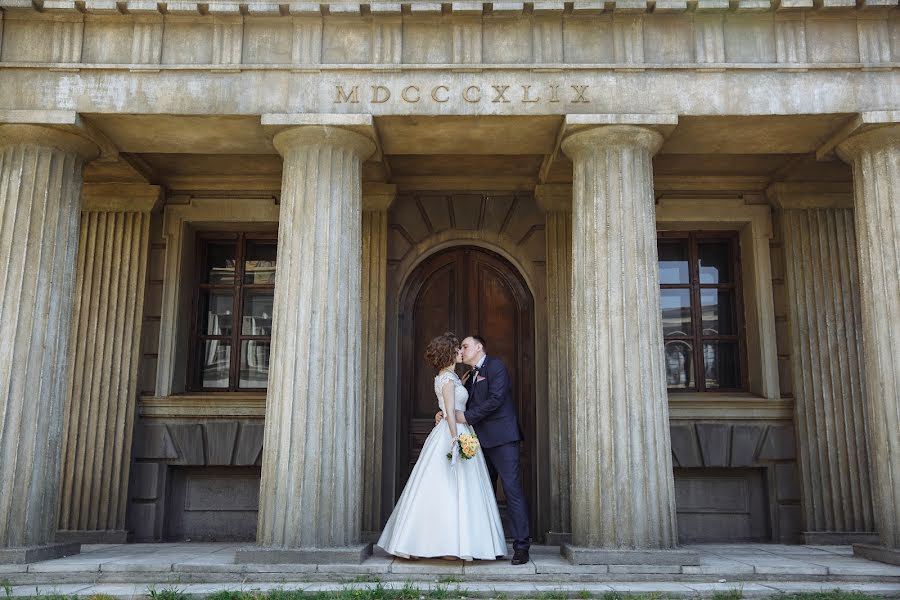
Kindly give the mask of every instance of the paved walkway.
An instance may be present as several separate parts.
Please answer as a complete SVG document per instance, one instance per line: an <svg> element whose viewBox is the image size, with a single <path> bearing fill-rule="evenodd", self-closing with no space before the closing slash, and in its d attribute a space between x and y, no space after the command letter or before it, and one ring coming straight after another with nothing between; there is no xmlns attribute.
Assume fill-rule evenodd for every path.
<svg viewBox="0 0 900 600"><path fill-rule="evenodd" d="M900 598L900 568L855 557L849 546L798 546L767 544L712 544L688 546L701 554L700 566L672 567L615 565L575 566L562 559L554 547L534 547L530 563L513 567L506 561L477 561L473 563L438 560L407 561L377 553L360 565L247 565L234 563L234 551L246 544L202 543L168 543L164 544L85 545L80 555L28 565L0 565L0 579L11 583L13 596L55 593L80 595L109 594L123 598L144 597L149 589L175 588L189 594L203 595L223 590L302 590L311 592L370 586L401 587L409 582L423 590L440 586L468 597L497 596L535 597L553 592L575 598L589 594L596 597L608 592L645 593L693 597L740 590L745 597L771 596L783 593L829 591L835 588Z"/></svg>

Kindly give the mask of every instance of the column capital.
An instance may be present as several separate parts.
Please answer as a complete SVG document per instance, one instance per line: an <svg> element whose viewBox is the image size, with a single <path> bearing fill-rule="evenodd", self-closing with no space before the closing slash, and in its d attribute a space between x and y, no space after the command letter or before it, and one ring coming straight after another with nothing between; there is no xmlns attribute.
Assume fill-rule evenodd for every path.
<svg viewBox="0 0 900 600"><path fill-rule="evenodd" d="M348 149L355 153L362 162L374 153L376 148L374 142L365 135L345 128L328 125L301 125L283 130L274 136L273 143L277 151L284 156L302 146L318 144L326 144Z"/></svg>
<svg viewBox="0 0 900 600"><path fill-rule="evenodd" d="M362 200L362 207L364 211L377 211L381 212L386 211L392 206L397 194L397 186L393 184L377 183L363 183Z"/></svg>
<svg viewBox="0 0 900 600"><path fill-rule="evenodd" d="M835 147L839 157L846 162L851 162L861 152L867 150L876 150L891 146L900 146L900 122L892 122L866 129L850 136Z"/></svg>
<svg viewBox="0 0 900 600"><path fill-rule="evenodd" d="M142 184L110 183L84 184L82 192L82 212L151 212L161 204L162 196L162 190L161 186Z"/></svg>
<svg viewBox="0 0 900 600"><path fill-rule="evenodd" d="M564 212L568 213L572 211L572 196L573 190L571 184L541 184L536 186L534 191L535 199L541 211L546 213L557 212Z"/></svg>
<svg viewBox="0 0 900 600"><path fill-rule="evenodd" d="M0 147L22 144L31 144L54 148L75 154L87 161L97 158L100 153L100 147L83 133L48 125L19 123L0 123Z"/></svg>
<svg viewBox="0 0 900 600"><path fill-rule="evenodd" d="M652 156L659 150L663 143L665 137L658 131L641 125L621 124L612 124L608 125L599 125L577 130L562 139L561 148L566 155L573 159L585 154L595 151L598 147L612 147L619 146L643 148Z"/></svg>

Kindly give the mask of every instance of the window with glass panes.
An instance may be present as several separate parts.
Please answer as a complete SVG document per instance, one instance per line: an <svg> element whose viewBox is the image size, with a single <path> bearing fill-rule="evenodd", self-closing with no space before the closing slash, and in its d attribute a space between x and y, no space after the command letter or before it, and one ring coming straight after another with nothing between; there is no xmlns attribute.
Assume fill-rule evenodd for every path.
<svg viewBox="0 0 900 600"><path fill-rule="evenodd" d="M220 390L224 391L261 390L267 386L271 336L277 245L276 234L244 233L203 233L198 236L190 373L190 389L197 391Z"/></svg>
<svg viewBox="0 0 900 600"><path fill-rule="evenodd" d="M658 262L660 285L660 301L665 351L665 371L668 391L739 391L745 388L745 367L738 237L736 233L712 232L660 232L658 238Z"/></svg>

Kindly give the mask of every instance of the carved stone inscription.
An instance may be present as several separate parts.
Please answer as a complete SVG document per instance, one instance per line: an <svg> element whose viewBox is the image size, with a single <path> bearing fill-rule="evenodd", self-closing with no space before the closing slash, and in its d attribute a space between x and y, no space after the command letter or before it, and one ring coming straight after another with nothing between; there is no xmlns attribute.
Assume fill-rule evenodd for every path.
<svg viewBox="0 0 900 600"><path fill-rule="evenodd" d="M367 86L335 84L334 104L357 104L361 103L382 104L394 102L405 104L431 103L442 104L454 99L469 104L477 104L485 102L497 104L511 103L532 104L543 102L555 103L587 104L591 102L589 94L590 85L534 84L508 85L448 85L442 84L433 86L412 84L400 86L393 86L381 84Z"/></svg>

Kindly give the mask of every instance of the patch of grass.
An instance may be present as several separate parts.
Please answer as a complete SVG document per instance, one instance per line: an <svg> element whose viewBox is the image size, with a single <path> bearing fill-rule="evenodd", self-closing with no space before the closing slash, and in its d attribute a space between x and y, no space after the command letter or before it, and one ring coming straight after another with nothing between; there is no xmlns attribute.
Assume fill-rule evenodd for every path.
<svg viewBox="0 0 900 600"><path fill-rule="evenodd" d="M509 594L508 594L504 592L497 592L496 590L492 590L492 594L491 595L493 599L498 600L509 600Z"/></svg>
<svg viewBox="0 0 900 600"><path fill-rule="evenodd" d="M447 584L454 583L459 583L463 580L460 577L452 575L446 575L438 578L438 582Z"/></svg>
<svg viewBox="0 0 900 600"><path fill-rule="evenodd" d="M712 594L712 600L742 600L743 596L743 592L742 587L738 587L727 591L717 591Z"/></svg>
<svg viewBox="0 0 900 600"><path fill-rule="evenodd" d="M6 598L12 598L12 586L11 582L7 579L2 579L4 580L0 580L0 587L2 587Z"/></svg>
<svg viewBox="0 0 900 600"><path fill-rule="evenodd" d="M88 600L118 600L117 597L111 595L105 594L95 594L88 596Z"/></svg>
<svg viewBox="0 0 900 600"><path fill-rule="evenodd" d="M581 590L577 593L577 597L581 600L588 600L592 598L593 597L592 593L586 590Z"/></svg>
<svg viewBox="0 0 900 600"><path fill-rule="evenodd" d="M154 585L148 588L148 595L151 600L189 600L189 597L184 592L184 591L175 587L164 587L159 590L156 589Z"/></svg>
<svg viewBox="0 0 900 600"><path fill-rule="evenodd" d="M568 596L565 591L559 590L554 590L552 591L542 592L537 595L537 600L568 600Z"/></svg>

